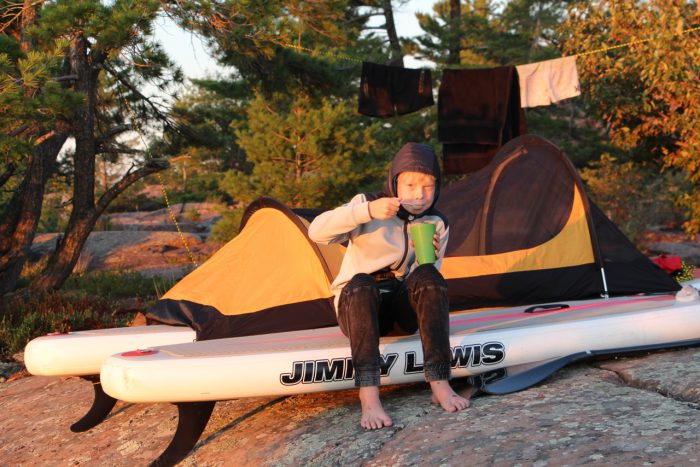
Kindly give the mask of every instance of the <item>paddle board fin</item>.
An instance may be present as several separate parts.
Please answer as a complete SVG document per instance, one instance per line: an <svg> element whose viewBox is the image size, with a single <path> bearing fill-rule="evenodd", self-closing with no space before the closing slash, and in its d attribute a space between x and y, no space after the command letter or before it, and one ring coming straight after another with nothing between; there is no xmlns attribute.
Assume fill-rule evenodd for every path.
<svg viewBox="0 0 700 467"><path fill-rule="evenodd" d="M524 365L515 366L487 373L474 378L474 385L487 394L499 395L512 393L526 389L546 379L560 369L572 363L595 357L629 356L655 350L699 346L700 339L692 339L671 343L655 344L624 348L608 349L579 352L566 356Z"/></svg>
<svg viewBox="0 0 700 467"><path fill-rule="evenodd" d="M208 422L216 402L217 401L206 401L202 402L184 402L175 404L178 408L178 425L174 436L170 443L163 453L149 465L152 467L158 467L173 466L185 458L198 441Z"/></svg>
<svg viewBox="0 0 700 467"><path fill-rule="evenodd" d="M94 393L94 397L92 405L86 414L79 420L72 424L70 428L72 432L83 432L89 430L104 421L109 414L116 403L116 399L106 394L103 389L98 375L81 376L92 383Z"/></svg>

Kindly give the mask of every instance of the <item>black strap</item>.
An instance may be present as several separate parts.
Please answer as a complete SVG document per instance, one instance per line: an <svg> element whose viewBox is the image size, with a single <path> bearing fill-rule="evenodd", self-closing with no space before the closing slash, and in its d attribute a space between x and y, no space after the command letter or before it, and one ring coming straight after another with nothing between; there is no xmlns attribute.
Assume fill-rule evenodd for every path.
<svg viewBox="0 0 700 467"><path fill-rule="evenodd" d="M556 304L538 305L530 307L524 310L525 313L535 313L539 311L549 311L562 309L566 309L570 307L568 304L562 304Z"/></svg>

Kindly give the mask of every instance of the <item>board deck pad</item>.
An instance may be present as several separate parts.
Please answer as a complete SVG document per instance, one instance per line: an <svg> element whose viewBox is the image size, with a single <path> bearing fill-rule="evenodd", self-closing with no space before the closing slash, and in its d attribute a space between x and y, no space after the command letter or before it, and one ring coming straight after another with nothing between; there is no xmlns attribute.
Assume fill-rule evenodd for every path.
<svg viewBox="0 0 700 467"><path fill-rule="evenodd" d="M113 355L102 366L101 378L105 391L113 397L131 402L189 402L269 395L280 395L351 388L355 385L348 339L335 327L215 340L158 347L149 355L135 356ZM612 348L623 348L700 339L700 302L677 303L673 295L639 296L564 302L567 308L526 313L528 306L452 312L450 339L453 355L453 377L474 376L494 370L550 360L581 352ZM423 381L420 335L388 336L380 339L380 352L382 356L381 384L390 384Z"/></svg>
<svg viewBox="0 0 700 467"><path fill-rule="evenodd" d="M633 312L659 307L659 301L673 302L673 296L664 296L624 300L612 301L605 307L577 309L566 309L525 314L526 306L515 309L492 309L479 311L469 310L454 312L450 315L450 336L463 336L495 329L521 328L549 323L569 321L583 315L590 318ZM175 345L162 348L158 350L174 358L190 358L232 355L248 355L269 352L285 352L315 349L326 349L348 345L348 340L337 327L300 331L296 331L258 336L248 336L239 338L212 340L199 342L195 345ZM418 334L407 336L386 336L381 339L381 343L385 346L392 343L403 341L418 341L420 338ZM584 306L587 304L594 305L597 301L579 304Z"/></svg>

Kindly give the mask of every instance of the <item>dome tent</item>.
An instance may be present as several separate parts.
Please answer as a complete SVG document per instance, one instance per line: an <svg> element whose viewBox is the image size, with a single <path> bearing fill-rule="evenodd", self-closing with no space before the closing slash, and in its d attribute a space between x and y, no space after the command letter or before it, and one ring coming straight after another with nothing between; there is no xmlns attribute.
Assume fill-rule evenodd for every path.
<svg viewBox="0 0 700 467"><path fill-rule="evenodd" d="M600 296L677 291L679 285L637 249L585 194L582 182L576 170L564 152L548 141L535 135L524 135L507 142L488 166L469 177L446 187L437 205L450 221L450 238L441 271L447 280L451 306L457 308L525 304Z"/></svg>
<svg viewBox="0 0 700 467"><path fill-rule="evenodd" d="M308 216L312 218L317 212L313 210L301 210L297 213L271 198L260 198L246 208L241 222L240 233L200 266L187 275L167 292L145 315L149 323L191 326L196 331L198 340L203 340L332 326L337 324L330 289L330 283L339 266L345 248L339 245L329 248L315 243L307 237Z"/></svg>

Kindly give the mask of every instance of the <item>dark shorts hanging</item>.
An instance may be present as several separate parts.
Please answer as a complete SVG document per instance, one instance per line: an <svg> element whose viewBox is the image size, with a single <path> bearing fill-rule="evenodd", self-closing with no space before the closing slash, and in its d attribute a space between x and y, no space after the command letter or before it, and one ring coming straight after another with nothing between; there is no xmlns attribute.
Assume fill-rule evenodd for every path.
<svg viewBox="0 0 700 467"><path fill-rule="evenodd" d="M394 66L383 65L367 62L363 62L359 97L358 112L364 115L383 118L410 113L435 104L434 103L431 79L431 73L429 69L410 69Z"/></svg>
<svg viewBox="0 0 700 467"><path fill-rule="evenodd" d="M443 174L467 174L475 172L488 165L500 148L499 146L490 146L471 143L443 143Z"/></svg>
<svg viewBox="0 0 700 467"><path fill-rule="evenodd" d="M528 131L524 113L520 105L520 96L518 80L514 67L498 67L489 69L444 69L438 95L438 140L443 143L443 173L447 175L472 173L486 166L501 147L510 140Z"/></svg>

